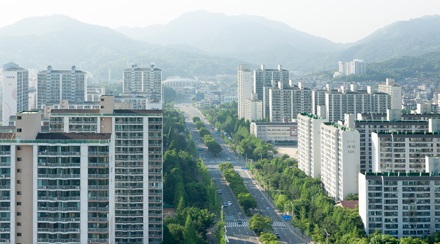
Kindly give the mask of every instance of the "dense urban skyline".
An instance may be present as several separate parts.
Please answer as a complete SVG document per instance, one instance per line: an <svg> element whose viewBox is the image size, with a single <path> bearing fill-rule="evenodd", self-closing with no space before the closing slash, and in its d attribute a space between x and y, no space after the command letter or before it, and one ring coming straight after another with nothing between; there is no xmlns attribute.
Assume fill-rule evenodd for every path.
<svg viewBox="0 0 440 244"><path fill-rule="evenodd" d="M28 17L58 14L66 15L84 22L88 23L116 28L121 26L142 27L158 24L165 24L187 12L203 10L231 15L256 15L285 23L294 28L310 34L326 38L332 41L345 43L358 41L380 28L397 21L402 21L440 13L440 5L433 0L411 1L407 0L403 1L396 0L386 1L373 0L365 2L345 0L331 1L318 0L314 1L297 1L281 0L269 5L264 1L253 1L247 0L238 2L233 0L219 1L187 0L183 1L169 0L148 3L137 0L128 2L118 1L106 1L105 6L100 2L79 0L72 4L61 4L53 0L32 1L23 0L21 1L10 1L2 3L2 7L13 11L5 11L0 18L0 27L6 26Z"/></svg>

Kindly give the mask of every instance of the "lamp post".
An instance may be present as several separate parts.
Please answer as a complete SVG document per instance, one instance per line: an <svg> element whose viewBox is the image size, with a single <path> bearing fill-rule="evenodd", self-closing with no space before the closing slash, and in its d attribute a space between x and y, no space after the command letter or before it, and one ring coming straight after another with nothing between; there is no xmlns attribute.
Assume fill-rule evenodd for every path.
<svg viewBox="0 0 440 244"><path fill-rule="evenodd" d="M293 221L293 214L294 216L293 209L293 203L291 200L290 203L292 208L291 212L292 218Z"/></svg>
<svg viewBox="0 0 440 244"><path fill-rule="evenodd" d="M328 238L330 235L325 228L324 230L326 234L326 243L328 243Z"/></svg>

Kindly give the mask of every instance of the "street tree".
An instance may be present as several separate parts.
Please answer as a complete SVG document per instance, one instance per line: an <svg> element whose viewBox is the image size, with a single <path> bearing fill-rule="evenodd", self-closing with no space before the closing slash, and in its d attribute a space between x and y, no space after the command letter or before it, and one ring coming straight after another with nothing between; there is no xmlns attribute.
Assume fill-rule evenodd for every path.
<svg viewBox="0 0 440 244"><path fill-rule="evenodd" d="M270 217L266 217L260 214L254 214L250 220L249 221L249 226L248 228L253 231L258 235L265 231L271 231L272 229L272 224L273 222L271 218Z"/></svg>

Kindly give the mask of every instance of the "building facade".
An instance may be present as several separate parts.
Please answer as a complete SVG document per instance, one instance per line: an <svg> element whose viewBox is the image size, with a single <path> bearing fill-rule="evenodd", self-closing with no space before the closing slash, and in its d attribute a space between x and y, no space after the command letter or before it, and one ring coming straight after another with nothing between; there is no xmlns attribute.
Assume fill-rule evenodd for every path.
<svg viewBox="0 0 440 244"><path fill-rule="evenodd" d="M163 226L162 145L162 110L137 110L115 109L114 98L110 96L102 96L100 109L55 109L51 112L49 124L49 133L41 133L41 114L33 112L22 113L17 116L16 133L2 133L0 143L2 154L0 158L0 180L2 184L0 188L0 226L9 232L0 233L0 240L14 243L51 243L58 242L81 243L161 243Z"/></svg>
<svg viewBox="0 0 440 244"><path fill-rule="evenodd" d="M123 71L123 94L132 94L141 95L141 94L150 100L154 101L162 99L162 71L153 64L151 64L149 68L141 68L136 65L133 65L129 68Z"/></svg>
<svg viewBox="0 0 440 244"><path fill-rule="evenodd" d="M277 144L284 144L293 145L297 143L298 138L297 123L278 123L256 122L252 122L250 125L250 134L262 140L263 141L272 143Z"/></svg>
<svg viewBox="0 0 440 244"><path fill-rule="evenodd" d="M402 90L401 86L397 85L394 80L395 79L386 79L386 80L385 84L379 84L378 88L379 92L382 92L390 95L391 97L390 105L390 109L402 109Z"/></svg>
<svg viewBox="0 0 440 244"><path fill-rule="evenodd" d="M53 70L51 66L48 66L47 70L41 71L38 73L37 84L37 109L43 109L45 105L58 104L63 100L67 100L76 103L83 103L86 99L86 92L87 86L86 73L75 68L77 67L72 66L71 70Z"/></svg>
<svg viewBox="0 0 440 244"><path fill-rule="evenodd" d="M28 110L29 100L28 96L29 90L29 75L28 70L20 67L14 63L8 63L3 66L2 77L2 126L8 126L10 117L17 114L19 112Z"/></svg>
<svg viewBox="0 0 440 244"><path fill-rule="evenodd" d="M317 178L321 177L321 149L320 145L321 141L320 135L321 123L327 122L327 120L312 114L303 113L298 115L297 121L298 125L298 166L304 173L310 177Z"/></svg>
<svg viewBox="0 0 440 244"><path fill-rule="evenodd" d="M440 231L440 177L438 173L434 174L428 173L393 173L389 172L377 173L359 173L359 213L364 225L364 228L367 234L371 234L376 231L399 238L411 236L412 237L419 237L430 236L432 233Z"/></svg>
<svg viewBox="0 0 440 244"><path fill-rule="evenodd" d="M357 194L358 190L357 185L358 184L356 175L359 173L359 132L344 126L335 123L327 122L321 124L320 132L321 132L320 148L321 152L321 181L328 195L338 201L342 201L350 194Z"/></svg>
<svg viewBox="0 0 440 244"><path fill-rule="evenodd" d="M248 66L243 64L239 65L237 77L238 85L237 91L238 95L238 119L245 118L245 105L246 99L250 99L251 98L252 90L252 73Z"/></svg>

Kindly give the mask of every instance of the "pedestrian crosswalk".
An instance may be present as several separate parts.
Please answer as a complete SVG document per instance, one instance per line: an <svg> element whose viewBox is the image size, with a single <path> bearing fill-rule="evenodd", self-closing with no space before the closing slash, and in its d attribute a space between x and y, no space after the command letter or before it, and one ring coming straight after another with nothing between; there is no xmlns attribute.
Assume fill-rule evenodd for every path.
<svg viewBox="0 0 440 244"><path fill-rule="evenodd" d="M288 227L285 225L287 224L283 222L279 222L275 221L277 222L273 222L272 227Z"/></svg>
<svg viewBox="0 0 440 244"><path fill-rule="evenodd" d="M249 225L249 223L245 221L241 222L234 221L230 222L226 222L226 227L248 227ZM273 228L283 228L287 227L285 223L283 222L274 221L272 225Z"/></svg>
<svg viewBox="0 0 440 244"><path fill-rule="evenodd" d="M247 222L242 221L240 225L239 222L233 221L235 222L228 222L226 223L226 227L248 227L249 225L249 223Z"/></svg>

